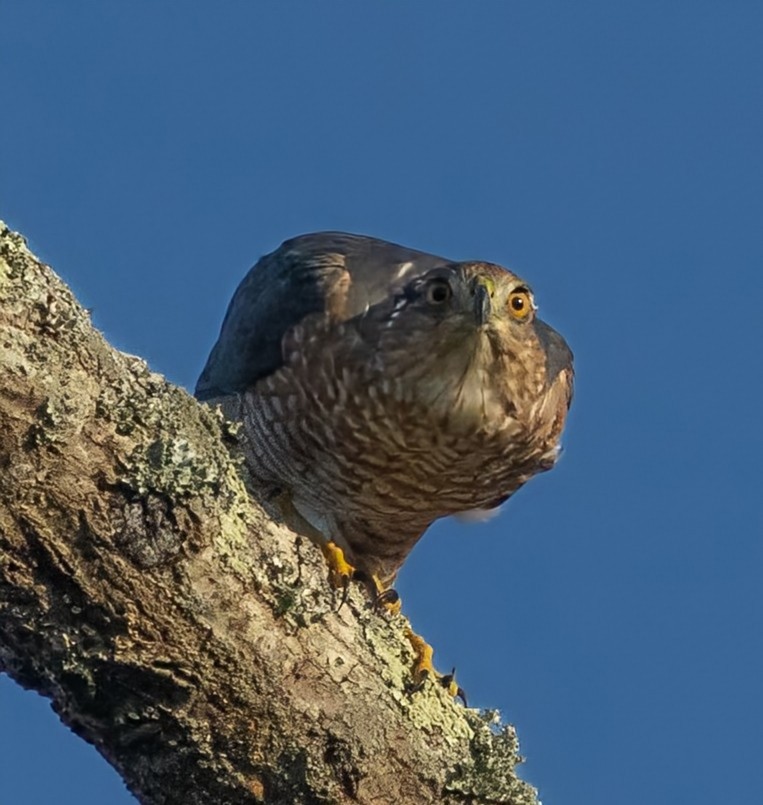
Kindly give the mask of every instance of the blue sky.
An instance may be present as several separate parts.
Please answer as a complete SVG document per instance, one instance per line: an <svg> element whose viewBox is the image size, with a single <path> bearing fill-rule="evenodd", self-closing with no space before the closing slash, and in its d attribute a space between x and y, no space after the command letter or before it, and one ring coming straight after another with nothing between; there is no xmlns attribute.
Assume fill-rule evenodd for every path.
<svg viewBox="0 0 763 805"><path fill-rule="evenodd" d="M531 281L544 318L565 335L576 353L577 392L558 469L532 482L487 526L440 523L419 543L397 585L414 626L433 643L441 669L455 665L474 705L497 707L517 727L527 761L523 771L548 805L649 805L757 801L763 786L763 648L761 453L763 242L763 7L752 2L385 2L65 3L12 1L3 3L0 213L70 284L114 346L144 358L174 382L192 389L236 284L257 257L297 233L328 228L371 234L457 259L480 258L506 264ZM44 699L0 679L0 801L18 804L133 802L99 755L62 727Z"/></svg>

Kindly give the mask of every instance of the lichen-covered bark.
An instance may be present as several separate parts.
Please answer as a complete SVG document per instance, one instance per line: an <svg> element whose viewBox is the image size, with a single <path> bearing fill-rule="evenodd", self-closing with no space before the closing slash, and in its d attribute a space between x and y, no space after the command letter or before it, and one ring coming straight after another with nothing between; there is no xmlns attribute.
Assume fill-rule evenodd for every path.
<svg viewBox="0 0 763 805"><path fill-rule="evenodd" d="M518 756L514 730L459 706L434 684L413 697L404 693L412 658L401 617L376 615L358 590L339 611L317 548L280 524L276 511L266 511L236 457L236 428L149 369L142 360L114 351L90 325L87 314L56 275L27 251L23 239L0 223L0 670L50 698L61 719L112 762L141 803L535 803L534 790L514 776Z"/></svg>

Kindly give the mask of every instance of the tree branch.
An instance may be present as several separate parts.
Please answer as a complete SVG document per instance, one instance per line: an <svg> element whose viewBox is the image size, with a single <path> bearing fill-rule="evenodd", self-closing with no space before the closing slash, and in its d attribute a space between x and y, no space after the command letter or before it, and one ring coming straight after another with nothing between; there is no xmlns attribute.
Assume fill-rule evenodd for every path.
<svg viewBox="0 0 763 805"><path fill-rule="evenodd" d="M142 360L114 351L91 325L87 314L59 278L28 251L22 238L0 223L0 670L50 698L61 719L103 754L142 803L536 803L533 788L516 779L517 746L513 728L490 725L489 718L458 706L435 684L413 697L404 693L413 657L403 631L404 619L374 614L360 590L338 612L319 550L281 524L275 511L267 511L236 457L236 428L149 369Z"/></svg>

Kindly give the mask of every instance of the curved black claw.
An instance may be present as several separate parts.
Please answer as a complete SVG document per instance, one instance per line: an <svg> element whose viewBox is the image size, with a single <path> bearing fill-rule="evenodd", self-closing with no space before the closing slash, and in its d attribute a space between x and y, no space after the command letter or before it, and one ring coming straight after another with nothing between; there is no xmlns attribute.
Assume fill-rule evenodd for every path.
<svg viewBox="0 0 763 805"><path fill-rule="evenodd" d="M337 613L347 600L351 581L351 577L347 575L343 575L341 579L342 587L342 596L339 604L337 607Z"/></svg>
<svg viewBox="0 0 763 805"><path fill-rule="evenodd" d="M365 588L369 597L372 601L374 610L378 612L383 606L394 606L399 600L399 594L392 588L381 590L380 585L376 578L367 572L360 570L355 570L352 575L352 580L362 584Z"/></svg>
<svg viewBox="0 0 763 805"><path fill-rule="evenodd" d="M453 696L461 699L465 707L468 707L465 691L455 682L455 674L456 670L454 666L450 674L443 675L439 680L440 684Z"/></svg>
<svg viewBox="0 0 763 805"><path fill-rule="evenodd" d="M383 606L392 606L396 604L400 601L400 597L397 591L393 588L389 588L377 593L374 598L374 609L378 611Z"/></svg>

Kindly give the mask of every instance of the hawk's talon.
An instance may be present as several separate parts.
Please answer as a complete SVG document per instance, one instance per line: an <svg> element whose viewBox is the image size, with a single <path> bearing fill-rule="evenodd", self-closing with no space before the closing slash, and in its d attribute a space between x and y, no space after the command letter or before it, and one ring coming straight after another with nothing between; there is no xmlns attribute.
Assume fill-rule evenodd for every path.
<svg viewBox="0 0 763 805"><path fill-rule="evenodd" d="M350 585L351 578L347 576L343 576L341 579L342 595L340 602L337 608L337 612L339 611L346 601L348 596Z"/></svg>
<svg viewBox="0 0 763 805"><path fill-rule="evenodd" d="M410 694L416 693L422 689L427 679L431 677L437 680L440 685L454 698L460 698L465 706L468 706L465 691L455 682L455 667L450 674L440 675L435 671L433 664L433 648L421 637L408 628L406 631L406 635L415 653L415 658L413 670L413 679L406 687L406 691Z"/></svg>
<svg viewBox="0 0 763 805"><path fill-rule="evenodd" d="M433 648L421 637L408 628L406 631L406 636L414 651L415 657L413 672L413 679L411 683L408 687L411 693L416 692L422 689L427 679L431 676L437 676L432 663L433 655Z"/></svg>
<svg viewBox="0 0 763 805"><path fill-rule="evenodd" d="M389 588L376 593L374 600L374 609L378 611L382 606L386 607L388 611L395 613L400 611L401 603L399 593L393 588Z"/></svg>
<svg viewBox="0 0 763 805"><path fill-rule="evenodd" d="M330 580L335 587L343 586L345 578L348 582L352 577L355 570L345 559L342 549L334 541L328 541L322 545L322 551L329 567L330 575Z"/></svg>
<svg viewBox="0 0 763 805"><path fill-rule="evenodd" d="M376 611L382 606L392 613L400 612L400 603L399 594L392 588L385 589L377 577L354 567L346 560L342 549L333 541L322 543L321 548L329 568L329 581L335 589L342 588L342 597L337 610L341 608L347 599L351 582L355 581L361 583L366 589Z"/></svg>
<svg viewBox="0 0 763 805"><path fill-rule="evenodd" d="M456 670L455 666L450 673L440 677L439 684L454 698L460 698L466 708L468 704L465 692L455 681L455 676Z"/></svg>
<svg viewBox="0 0 763 805"><path fill-rule="evenodd" d="M334 541L329 541L321 544L321 549L323 553L329 569L329 583L336 589L342 589L342 597L337 610L341 609L346 600L348 595L350 582L353 578L356 570L346 561L342 550Z"/></svg>

